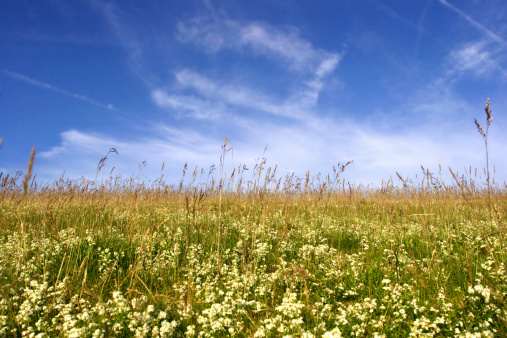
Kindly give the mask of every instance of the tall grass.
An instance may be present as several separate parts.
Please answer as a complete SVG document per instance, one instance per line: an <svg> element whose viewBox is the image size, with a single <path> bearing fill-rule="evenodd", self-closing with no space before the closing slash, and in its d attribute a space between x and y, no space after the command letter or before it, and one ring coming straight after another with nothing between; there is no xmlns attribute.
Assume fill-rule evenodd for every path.
<svg viewBox="0 0 507 338"><path fill-rule="evenodd" d="M487 189L470 177L455 177L455 184L446 184L426 171L426 181L419 185L407 180L399 187L390 179L379 188L356 186L339 178L345 167L339 166L321 182L308 174L303 178L287 175L284 180L274 178L272 168L257 168L252 184L244 187L237 171L217 184L210 182L171 186L160 183L150 185L112 178L101 182L59 180L50 185L41 186L18 184L16 178L3 177L0 191L0 332L6 336L225 336L424 336L494 336L506 331L507 262L505 233L507 201L505 187L491 185L492 209L488 208Z"/></svg>
<svg viewBox="0 0 507 338"><path fill-rule="evenodd" d="M477 119L475 119L475 124L477 128L478 131L482 137L485 144L486 166L486 172L485 170L488 187L488 192L489 194L491 189L490 186L490 178L489 163L488 140L489 127L493 119L491 115L491 111L489 107L489 99L488 97L487 102L485 107L486 121L486 130L484 130L482 126L478 123Z"/></svg>

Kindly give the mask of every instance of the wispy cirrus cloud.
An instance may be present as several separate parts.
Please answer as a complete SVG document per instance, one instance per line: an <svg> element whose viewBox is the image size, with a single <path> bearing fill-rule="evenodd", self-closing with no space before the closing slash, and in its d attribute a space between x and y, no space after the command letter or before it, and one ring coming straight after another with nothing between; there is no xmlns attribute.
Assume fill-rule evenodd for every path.
<svg viewBox="0 0 507 338"><path fill-rule="evenodd" d="M190 71L188 67L175 73L175 84L180 88L156 85L161 82L155 78L147 65L142 41L132 27L122 16L122 10L115 5L94 0L89 0L92 5L107 21L120 42L129 53L129 64L138 77L147 84L151 92L152 101L158 106L172 111L176 116L200 119L215 120L239 108L292 118L302 118L308 114L308 108L316 105L321 91L325 86L325 78L335 71L343 57L343 53L331 52L313 46L311 42L301 37L297 28L286 26L274 26L264 22L244 22L228 19L214 13L204 17L198 17L177 23L175 34L177 41L194 45L209 53L217 53L224 48L239 53L247 53L249 57L262 57L274 62L282 69L287 70L298 78L292 86L293 91L284 97L267 93L261 88L253 88L233 80L228 84L208 78L197 72ZM184 92L190 88L194 93Z"/></svg>
<svg viewBox="0 0 507 338"><path fill-rule="evenodd" d="M113 147L117 149L122 158L134 159L141 162L144 158L159 159L166 157L180 161L187 159L192 161L197 159L194 153L199 152L199 156L203 153L208 152L212 149L214 142L209 138L200 133L187 129L183 131L163 125L152 126L151 132L159 137L152 136L143 138L126 140L120 140L103 134L95 133L83 132L76 130L69 130L61 133L61 144L46 151L40 152L38 156L45 159L64 159L73 153L80 153L80 156L87 157L93 157L104 155L104 152ZM210 159L210 156L206 156L202 159Z"/></svg>
<svg viewBox="0 0 507 338"><path fill-rule="evenodd" d="M453 74L460 74L469 73L481 78L490 77L495 71L505 77L507 76L507 72L501 65L499 58L502 54L498 54L498 48L496 53L494 48L489 44L483 41L469 43L460 48L451 51L449 57L452 67L450 72Z"/></svg>
<svg viewBox="0 0 507 338"><path fill-rule="evenodd" d="M118 43L108 38L101 36L91 36L81 35L74 33L70 32L66 34L56 35L49 34L35 30L31 30L27 32L18 32L14 37L21 40L37 42L43 43L62 44L95 46L108 45L118 45Z"/></svg>
<svg viewBox="0 0 507 338"><path fill-rule="evenodd" d="M342 56L340 53L330 52L316 48L307 40L301 37L298 30L293 27L277 27L261 22L252 22L244 23L227 19L219 20L211 18L198 17L185 22L181 22L177 24L176 38L183 42L192 43L205 48L207 52L215 53L223 49L229 49L240 50L247 47L256 55L261 55L279 62L283 65L287 65L291 71L314 73L319 78L331 73L337 66Z"/></svg>
<svg viewBox="0 0 507 338"><path fill-rule="evenodd" d="M44 82L36 80L32 78L22 74L3 69L1 69L2 72L14 79L28 84L32 85L64 95L87 103L101 108L122 113L122 111L116 108L111 104L104 104L90 98L84 95L74 93Z"/></svg>
<svg viewBox="0 0 507 338"><path fill-rule="evenodd" d="M507 77L507 71L504 64L506 58L507 44L507 40L498 34L489 29L466 13L446 0L438 0L439 3L450 9L467 22L479 32L483 34L484 38L477 41L468 41L467 43L459 45L450 51L448 57L450 69L447 73L447 78L454 78L466 75L472 75L478 78L485 79L497 74L504 79Z"/></svg>
<svg viewBox="0 0 507 338"><path fill-rule="evenodd" d="M507 41L503 38L475 20L463 11L458 8L450 3L446 0L438 0L441 4L452 10L469 23L479 31L483 33L488 37L499 44L504 48L507 48Z"/></svg>
<svg viewBox="0 0 507 338"><path fill-rule="evenodd" d="M481 168L483 159L481 140L470 138L468 130L449 129L445 126L427 126L416 129L400 129L397 133L382 131L375 127L350 121L337 121L321 118L312 120L310 124L300 123L285 125L244 118L240 124L241 132L231 140L234 148L234 160L231 154L226 161L230 167L233 159L236 165L242 163L251 169L268 143L268 149L265 155L270 166L278 165L279 178L292 171L301 178L308 169L314 175L327 173L339 162L354 160L354 164L346 173L345 178L358 182L379 184L380 180L395 175L395 170L414 179L421 165L435 172L441 164L446 172L448 165L456 171L469 166ZM147 177L157 177L160 173L160 165L165 162L166 176L170 182L176 182L184 164L188 162L190 168L197 166L206 170L213 164L218 164L220 159L220 146L223 142L223 137L202 131L197 132L191 128L176 128L155 124L147 137L124 139L113 138L106 135L71 130L62 133L60 145L40 154L39 177L44 177L49 169L56 167L70 174L94 177L97 169L96 164L110 147L115 147L121 155L111 157L108 168L116 167L116 173L136 173L137 165L145 160L149 164L143 171ZM497 150L491 153L491 159L501 171L506 165L500 150L504 138L492 140L491 148Z"/></svg>
<svg viewBox="0 0 507 338"><path fill-rule="evenodd" d="M61 145L53 147L49 150L38 153L37 156L41 158L55 158L59 156L67 156L71 154L70 149L77 145L78 145L79 151L83 156L94 155L98 156L103 153L104 149L113 147L114 142L118 146L118 141L104 135L97 137L97 134L89 133L84 133L74 130L69 130L61 133Z"/></svg>
<svg viewBox="0 0 507 338"><path fill-rule="evenodd" d="M193 44L210 53L216 53L223 49L227 49L240 53L248 52L250 57L262 56L277 63L281 67L297 75L297 82L292 87L291 92L283 96L279 93L267 93L263 88L253 88L233 80L226 82L214 80L188 68L175 72L176 87L171 90L156 89L152 91L152 98L157 105L176 110L180 109L186 111L191 118L215 118L237 108L248 111L259 112L276 116L299 119L307 117L318 102L319 96L325 85L325 78L334 72L339 65L343 54L316 48L307 40L301 37L298 30L292 27L278 27L260 22L242 22L226 19L220 20L216 16L194 18L188 21L177 23L176 38L181 42ZM195 94L182 94L181 91L189 89Z"/></svg>
<svg viewBox="0 0 507 338"><path fill-rule="evenodd" d="M140 174L140 168L144 177L151 179L161 176L160 168L165 161L165 173L171 183L175 183L180 176L184 164L188 163L190 167L198 165L204 168L216 162L220 155L220 147L213 147L221 142L189 129L180 130L162 125L152 127L151 136L139 138L119 139L103 134L69 130L61 133L61 141L59 145L38 154L39 158L37 172L39 178L44 180L60 176L64 171L67 177L77 178L82 177L93 179L97 172L97 164L110 148L114 147L119 155L109 156L105 168L101 171L107 175L114 167L115 173L135 177ZM144 162L148 165L144 169L137 165Z"/></svg>
<svg viewBox="0 0 507 338"><path fill-rule="evenodd" d="M153 74L149 71L149 67L146 65L145 56L142 40L136 30L124 17L120 8L112 2L106 2L95 0L90 0L91 5L105 20L108 23L119 42L127 52L129 56L128 63L133 73L147 85L150 86L155 82Z"/></svg>
<svg viewBox="0 0 507 338"><path fill-rule="evenodd" d="M309 117L318 98L318 94L324 85L319 81L313 80L302 83L299 90L285 98L278 95L272 95L250 88L238 83L224 83L210 79L201 74L185 69L175 74L176 83L180 86L176 93L162 89L156 89L152 91L152 100L160 107L169 108L181 113L186 117L215 120L220 117L232 114L239 109L246 113L259 113L294 119L304 119ZM192 89L196 94L183 94L178 91Z"/></svg>
<svg viewBox="0 0 507 338"><path fill-rule="evenodd" d="M375 0L371 0L370 2L377 8L388 16L392 19L401 23L407 26L415 29L421 33L429 35L431 34L420 25L415 23L409 19L399 14L390 7L386 5L385 4Z"/></svg>
<svg viewBox="0 0 507 338"><path fill-rule="evenodd" d="M247 87L235 83L230 84L214 81L196 72L186 69L174 74L178 84L185 88L195 89L199 94L209 100L215 100L227 105L235 106L263 112L274 115L293 118L300 118L306 115L303 110L305 106L282 98L270 96L264 92L251 89Z"/></svg>
<svg viewBox="0 0 507 338"><path fill-rule="evenodd" d="M294 69L302 71L308 70L314 72L316 76L322 77L333 71L338 64L341 55L314 48L310 42L300 37L297 29L291 27L284 29L276 28L266 24L260 23L250 23L240 28L239 44L248 46L258 53L271 57L279 58L283 62L288 62Z"/></svg>
<svg viewBox="0 0 507 338"><path fill-rule="evenodd" d="M216 120L222 117L226 111L226 107L215 100L212 101L198 98L192 95L169 94L160 89L156 89L151 92L152 99L157 106L173 110L182 117L190 117L195 119Z"/></svg>

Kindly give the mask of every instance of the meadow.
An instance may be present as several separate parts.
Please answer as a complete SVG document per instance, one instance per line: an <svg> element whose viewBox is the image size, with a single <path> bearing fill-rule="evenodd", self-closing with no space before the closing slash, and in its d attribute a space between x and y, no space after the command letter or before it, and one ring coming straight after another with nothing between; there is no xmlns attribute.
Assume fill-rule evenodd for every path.
<svg viewBox="0 0 507 338"><path fill-rule="evenodd" d="M265 168L262 161L250 170L239 165L231 174L225 173L223 162L226 145L216 181L211 172L194 172L176 185L167 185L162 178L154 182L140 182L134 178L102 177L107 156L100 161L95 181L61 179L50 184L37 185L31 171L34 152L25 177L0 175L0 337L373 337L503 337L507 331L507 238L507 186L492 182L486 186L472 170L463 175L451 172L454 182L446 185L440 173L436 175L423 168L422 181L418 183L399 177L382 183L380 187L357 186L339 177L349 164L337 165L328 176L276 177L276 168Z"/></svg>

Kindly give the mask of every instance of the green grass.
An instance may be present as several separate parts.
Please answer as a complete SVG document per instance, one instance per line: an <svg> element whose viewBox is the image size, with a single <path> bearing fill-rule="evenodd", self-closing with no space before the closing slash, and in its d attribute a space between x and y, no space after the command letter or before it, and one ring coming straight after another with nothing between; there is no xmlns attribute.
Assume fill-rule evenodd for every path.
<svg viewBox="0 0 507 338"><path fill-rule="evenodd" d="M500 336L507 331L507 256L506 223L507 197L505 189L493 187L490 198L487 189L474 184L449 186L408 186L401 189L389 183L381 188L348 187L339 179L333 184L294 184L290 176L282 186L270 183L266 176L266 183L237 191L233 177L222 192L217 184L179 187L134 185L130 182L108 181L99 190L84 182L57 182L51 187L20 186L9 177L0 181L0 336L97 337L130 336L278 337L287 336L301 337L378 336L392 337L423 336Z"/></svg>

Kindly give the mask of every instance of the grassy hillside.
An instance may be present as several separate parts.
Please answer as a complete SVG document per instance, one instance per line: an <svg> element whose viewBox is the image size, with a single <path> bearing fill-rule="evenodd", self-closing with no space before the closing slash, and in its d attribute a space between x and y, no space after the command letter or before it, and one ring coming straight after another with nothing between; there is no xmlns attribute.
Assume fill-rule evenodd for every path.
<svg viewBox="0 0 507 338"><path fill-rule="evenodd" d="M27 179L24 185L9 177L0 177L0 336L74 337L159 336L219 337L225 335L249 337L430 336L498 336L507 331L507 236L507 197L505 188L494 185L490 192L471 179L454 175L455 181L450 187L428 173L421 185L401 180L398 188L391 180L379 188L367 188L350 185L339 178L342 166L323 182L309 178L275 180L272 171L258 168L258 175L246 186L236 174L220 181L171 187L162 183L150 186L117 179L94 185L85 181L59 181L50 186L37 187Z"/></svg>

